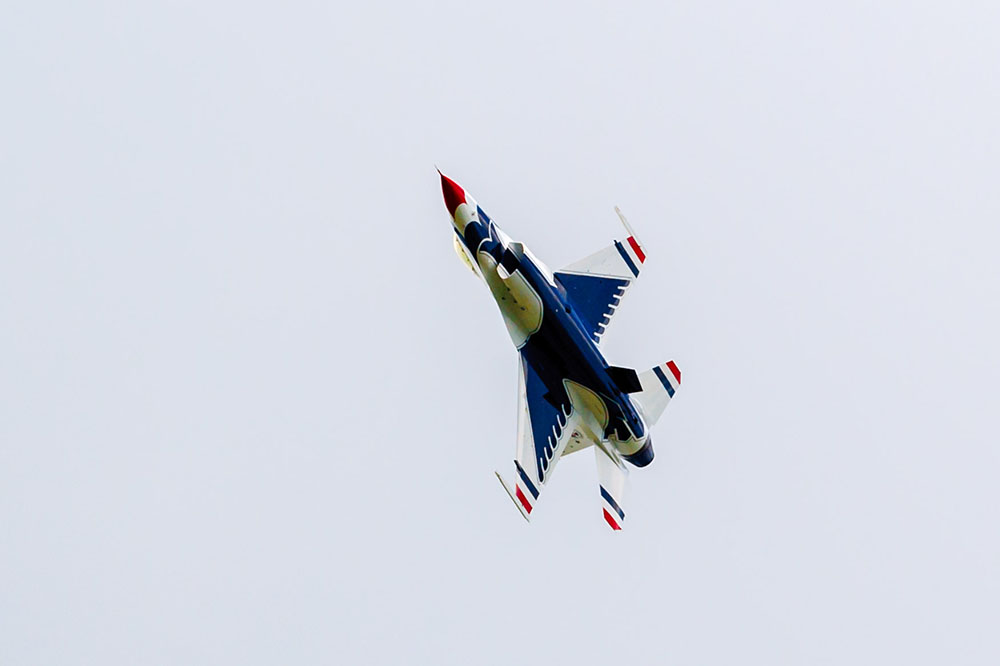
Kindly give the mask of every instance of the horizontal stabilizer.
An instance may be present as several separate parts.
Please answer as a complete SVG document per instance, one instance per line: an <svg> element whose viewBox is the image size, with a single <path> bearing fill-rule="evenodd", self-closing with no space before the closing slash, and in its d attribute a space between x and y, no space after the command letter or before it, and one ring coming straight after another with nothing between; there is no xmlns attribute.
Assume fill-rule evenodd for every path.
<svg viewBox="0 0 1000 666"><path fill-rule="evenodd" d="M643 390L633 396L633 400L638 403L649 425L655 424L671 399L680 386L681 378L681 373L674 361L670 361L638 375Z"/></svg>

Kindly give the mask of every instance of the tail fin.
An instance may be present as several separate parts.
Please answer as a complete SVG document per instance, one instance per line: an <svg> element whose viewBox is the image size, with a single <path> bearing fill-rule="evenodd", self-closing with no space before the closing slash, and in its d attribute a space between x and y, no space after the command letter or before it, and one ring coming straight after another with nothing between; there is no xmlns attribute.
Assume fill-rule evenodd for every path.
<svg viewBox="0 0 1000 666"><path fill-rule="evenodd" d="M623 462L616 453L611 452L602 445L598 445L594 447L597 465L599 486L604 519L613 530L617 531L622 529L625 519L625 513L622 506L626 489L628 472Z"/></svg>
<svg viewBox="0 0 1000 666"><path fill-rule="evenodd" d="M681 372L672 360L639 374L639 380L642 388L641 392L632 395L633 400L638 403L643 413L649 426L655 424L681 384Z"/></svg>

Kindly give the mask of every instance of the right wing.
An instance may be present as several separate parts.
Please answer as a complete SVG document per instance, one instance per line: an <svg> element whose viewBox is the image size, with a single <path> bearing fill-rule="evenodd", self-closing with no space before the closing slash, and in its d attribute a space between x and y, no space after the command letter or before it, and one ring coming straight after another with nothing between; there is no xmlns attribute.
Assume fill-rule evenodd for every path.
<svg viewBox="0 0 1000 666"><path fill-rule="evenodd" d="M646 255L620 210L616 210L629 235L623 240L615 240L611 246L567 266L555 273L555 277L565 290L574 312L584 325L594 342L599 342L618 306L623 295L638 277Z"/></svg>
<svg viewBox="0 0 1000 666"><path fill-rule="evenodd" d="M512 487L497 471L498 478L523 516L527 521L545 484L551 476L559 459L571 442L579 444L582 437L577 426L578 418L565 395L560 398L552 398L535 370L520 356L519 361L518 402L518 430L515 457L515 482Z"/></svg>

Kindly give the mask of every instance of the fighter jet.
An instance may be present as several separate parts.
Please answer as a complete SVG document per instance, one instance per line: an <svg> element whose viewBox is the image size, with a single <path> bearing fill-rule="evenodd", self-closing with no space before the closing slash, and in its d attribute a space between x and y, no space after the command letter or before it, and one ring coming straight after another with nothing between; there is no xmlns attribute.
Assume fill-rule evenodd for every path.
<svg viewBox="0 0 1000 666"><path fill-rule="evenodd" d="M681 372L672 360L642 372L608 364L599 344L625 293L638 279L647 254L623 215L615 208L628 235L598 252L552 273L523 243L510 239L463 188L439 171L446 207L452 218L455 252L487 286L496 302L511 339L518 352L518 416L514 484L495 474L522 515L528 521L561 456L594 446L603 518L613 530L620 530L625 523L624 496L628 472L626 462L638 468L650 465L654 456L649 427L655 424L680 386Z"/></svg>

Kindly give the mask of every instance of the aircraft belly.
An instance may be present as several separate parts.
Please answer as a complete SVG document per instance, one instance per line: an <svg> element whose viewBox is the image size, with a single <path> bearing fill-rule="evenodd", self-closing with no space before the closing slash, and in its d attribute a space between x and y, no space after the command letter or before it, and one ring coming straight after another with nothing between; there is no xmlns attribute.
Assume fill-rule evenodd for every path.
<svg viewBox="0 0 1000 666"><path fill-rule="evenodd" d="M566 379L563 384L570 401L573 411L580 417L580 428L584 430L592 441L602 441L604 431L609 421L609 411L603 399L594 391L576 382Z"/></svg>
<svg viewBox="0 0 1000 666"><path fill-rule="evenodd" d="M478 261L486 282L499 307L509 334L516 348L521 348L533 334L537 333L542 325L544 309L541 297L519 271L504 276L500 273L496 259L486 251L479 251Z"/></svg>

